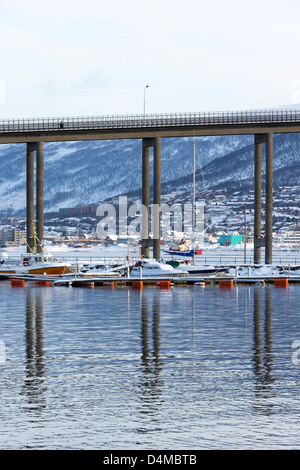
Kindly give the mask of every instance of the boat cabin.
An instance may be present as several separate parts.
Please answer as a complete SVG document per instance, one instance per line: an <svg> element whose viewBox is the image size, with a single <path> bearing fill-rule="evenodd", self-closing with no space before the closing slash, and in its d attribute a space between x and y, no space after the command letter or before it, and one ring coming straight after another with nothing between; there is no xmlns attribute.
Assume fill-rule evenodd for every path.
<svg viewBox="0 0 300 470"><path fill-rule="evenodd" d="M42 253L35 253L33 254L29 253L25 253L27 254L22 255L22 263L24 266L29 265L31 265L35 263L47 263L51 261L51 255L47 255Z"/></svg>

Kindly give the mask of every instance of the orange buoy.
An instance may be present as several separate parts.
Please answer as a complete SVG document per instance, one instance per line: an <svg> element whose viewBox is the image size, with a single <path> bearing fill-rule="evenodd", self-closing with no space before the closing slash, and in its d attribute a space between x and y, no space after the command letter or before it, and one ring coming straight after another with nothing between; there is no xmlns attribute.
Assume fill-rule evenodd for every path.
<svg viewBox="0 0 300 470"><path fill-rule="evenodd" d="M138 280L134 280L133 282L132 280L132 288L135 289L143 289L143 281Z"/></svg>
<svg viewBox="0 0 300 470"><path fill-rule="evenodd" d="M234 286L234 280L232 279L220 279L219 283L219 287L224 288L233 288Z"/></svg>
<svg viewBox="0 0 300 470"><path fill-rule="evenodd" d="M108 287L114 288L115 284L115 282L113 281L104 281L103 284L103 286Z"/></svg>
<svg viewBox="0 0 300 470"><path fill-rule="evenodd" d="M171 286L171 281L169 280L160 280L156 282L156 286L160 288L165 288L169 289Z"/></svg>
<svg viewBox="0 0 300 470"><path fill-rule="evenodd" d="M49 287L48 286L50 285L49 281L45 280L38 280L40 281L36 281L36 285L45 286Z"/></svg>
<svg viewBox="0 0 300 470"><path fill-rule="evenodd" d="M276 287L280 287L287 288L289 286L288 279L286 278L279 278L274 280L274 286Z"/></svg>
<svg viewBox="0 0 300 470"><path fill-rule="evenodd" d="M11 286L14 287L24 287L25 285L25 280L23 279L18 279L14 278L12 279L11 280Z"/></svg>

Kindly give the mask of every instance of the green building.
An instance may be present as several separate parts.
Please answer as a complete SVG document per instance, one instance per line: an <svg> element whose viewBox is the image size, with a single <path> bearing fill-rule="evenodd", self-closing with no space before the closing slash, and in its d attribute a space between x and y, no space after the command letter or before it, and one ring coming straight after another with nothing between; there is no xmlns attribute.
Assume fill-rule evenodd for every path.
<svg viewBox="0 0 300 470"><path fill-rule="evenodd" d="M227 246L236 245L240 243L243 243L243 235L220 235L220 246Z"/></svg>

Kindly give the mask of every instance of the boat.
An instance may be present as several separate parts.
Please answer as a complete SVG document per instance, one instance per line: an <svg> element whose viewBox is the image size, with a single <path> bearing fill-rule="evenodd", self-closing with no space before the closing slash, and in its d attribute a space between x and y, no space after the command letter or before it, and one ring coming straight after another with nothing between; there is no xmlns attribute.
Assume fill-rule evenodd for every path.
<svg viewBox="0 0 300 470"><path fill-rule="evenodd" d="M92 263L84 264L80 269L79 273L85 276L117 276L122 274L120 273L124 271L130 266L126 263L121 263L123 264L118 263L114 263L112 262L111 264L99 263Z"/></svg>
<svg viewBox="0 0 300 470"><path fill-rule="evenodd" d="M6 256L2 256L0 268L0 274L8 275L13 274L34 274L59 275L64 274L71 268L71 264L65 261L56 259L49 253L37 253L31 252L29 253L21 254L20 258L16 259L10 259Z"/></svg>
<svg viewBox="0 0 300 470"><path fill-rule="evenodd" d="M193 249L191 249L191 244L189 240L182 239L179 241L174 241L172 242L167 250L164 250L165 253L170 254L176 256L192 257L195 255L200 255L202 254L202 250L197 248Z"/></svg>
<svg viewBox="0 0 300 470"><path fill-rule="evenodd" d="M192 257L195 255L200 255L202 254L202 250L201 249L197 250L193 250L193 249L186 251L178 251L171 249L167 250L164 250L165 253L176 256L191 257Z"/></svg>
<svg viewBox="0 0 300 470"><path fill-rule="evenodd" d="M181 239L180 241L173 241L167 250L164 250L165 253L170 255L184 257L192 257L195 264L195 255L202 255L202 249L196 247L195 242L196 220L195 190L196 182L195 178L196 172L195 158L196 154L196 143L194 140L193 147L194 148L193 155L193 193L192 216L192 241L190 240Z"/></svg>
<svg viewBox="0 0 300 470"><path fill-rule="evenodd" d="M174 267L174 268L178 268L180 267L186 271L187 271L189 275L215 275L224 273L229 269L225 267L218 267L206 265L198 265L190 264L190 261L186 261L182 262L183 261L170 260L172 261L167 261L166 264L168 264Z"/></svg>
<svg viewBox="0 0 300 470"><path fill-rule="evenodd" d="M144 258L137 260L131 269L130 276L133 277L158 277L156 278L165 277L180 277L187 276L188 272L183 269L174 268L173 266L163 263L161 263L153 259Z"/></svg>
<svg viewBox="0 0 300 470"><path fill-rule="evenodd" d="M218 267L202 265L185 265L184 268L189 274L190 275L216 275L225 273L228 269L225 267Z"/></svg>

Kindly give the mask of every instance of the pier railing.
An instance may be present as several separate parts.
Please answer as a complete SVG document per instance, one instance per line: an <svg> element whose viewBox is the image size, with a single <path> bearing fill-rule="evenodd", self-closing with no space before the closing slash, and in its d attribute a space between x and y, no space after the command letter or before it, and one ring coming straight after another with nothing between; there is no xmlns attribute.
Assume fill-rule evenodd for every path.
<svg viewBox="0 0 300 470"><path fill-rule="evenodd" d="M244 255L242 251L240 253L224 254L209 254L196 256L195 264L198 265L233 266L245 264L244 261ZM124 264L128 263L126 256L113 257L103 257L83 255L81 256L66 256L60 255L59 257L68 261L72 264L97 264L97 263L109 266L109 265L117 263ZM287 256L286 254L274 253L272 265L285 266L300 266L300 257L299 253L291 253ZM247 254L246 260L246 264L252 265L254 264L254 260L253 255ZM168 261L172 260L172 256L165 255L167 256L163 256L164 261ZM130 257L130 263L139 260L135 257ZM181 262L185 261L185 257L182 257Z"/></svg>
<svg viewBox="0 0 300 470"><path fill-rule="evenodd" d="M300 110L291 110L277 109L275 110L266 110L234 111L187 113L159 114L135 115L113 115L78 117L60 117L12 119L0 120L0 134L15 133L46 132L56 132L77 131L113 129L164 128L198 126L215 126L269 124L283 124L300 123Z"/></svg>

